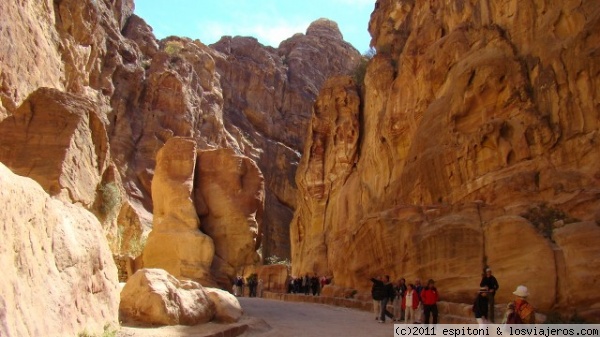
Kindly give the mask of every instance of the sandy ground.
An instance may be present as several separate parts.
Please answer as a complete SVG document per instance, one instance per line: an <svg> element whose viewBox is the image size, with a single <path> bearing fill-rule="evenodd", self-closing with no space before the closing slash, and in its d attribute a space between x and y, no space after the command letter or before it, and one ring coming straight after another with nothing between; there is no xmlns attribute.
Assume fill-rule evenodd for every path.
<svg viewBox="0 0 600 337"><path fill-rule="evenodd" d="M372 313L351 309L318 304L290 302L252 298L239 298L246 315L263 319L272 329L268 331L260 331L260 329L252 329L241 336L286 337L323 336L351 336L388 337L394 335L392 322L388 320L385 324L378 323Z"/></svg>
<svg viewBox="0 0 600 337"><path fill-rule="evenodd" d="M384 324L378 323L372 313L351 309L318 304L279 301L245 297L239 299L245 313L243 318L236 325L250 325L249 329L240 336L281 337L357 336L382 337L393 336L393 323L389 320ZM117 337L152 337L219 336L219 333L231 328L234 325L228 324L209 323L202 325L189 327L185 326L171 326L148 328L141 327L123 326L118 333Z"/></svg>

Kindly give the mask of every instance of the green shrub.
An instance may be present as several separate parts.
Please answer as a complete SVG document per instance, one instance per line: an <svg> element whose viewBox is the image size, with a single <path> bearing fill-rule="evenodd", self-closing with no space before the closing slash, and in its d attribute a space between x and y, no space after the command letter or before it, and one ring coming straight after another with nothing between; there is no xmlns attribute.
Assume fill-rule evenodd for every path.
<svg viewBox="0 0 600 337"><path fill-rule="evenodd" d="M165 45L164 50L169 56L174 56L178 55L183 48L183 44L181 42L177 41L167 41Z"/></svg>
<svg viewBox="0 0 600 337"><path fill-rule="evenodd" d="M112 215L116 215L116 209L121 203L121 194L119 189L114 182L109 182L111 183L102 184L99 189L99 191L101 194L101 200L100 211L103 216L108 218Z"/></svg>
<svg viewBox="0 0 600 337"><path fill-rule="evenodd" d="M128 254L133 256L136 257L140 255L145 247L147 241L147 237L143 236L143 234L139 234L141 235L136 238L132 239L129 243L129 248L127 252Z"/></svg>
<svg viewBox="0 0 600 337"><path fill-rule="evenodd" d="M278 264L282 265L291 266L291 263L289 259L282 259L279 257L275 255L265 258L265 264L268 265L274 265Z"/></svg>
<svg viewBox="0 0 600 337"><path fill-rule="evenodd" d="M376 52L374 48L370 48L367 52L363 53L359 62L352 74L352 76L355 82L359 87L363 86L367 68L369 61L375 56Z"/></svg>
<svg viewBox="0 0 600 337"><path fill-rule="evenodd" d="M538 230L542 235L548 238L551 238L554 223L561 220L566 224L577 222L580 221L568 215L562 210L549 206L545 203L541 203L541 204L533 206L521 216L530 221Z"/></svg>

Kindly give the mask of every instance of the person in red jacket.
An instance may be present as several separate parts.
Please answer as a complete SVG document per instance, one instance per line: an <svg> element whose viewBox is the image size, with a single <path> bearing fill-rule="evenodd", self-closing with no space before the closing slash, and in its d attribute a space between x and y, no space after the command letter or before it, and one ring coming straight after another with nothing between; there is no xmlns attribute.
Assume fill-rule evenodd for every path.
<svg viewBox="0 0 600 337"><path fill-rule="evenodd" d="M405 324L411 324L415 323L415 311L417 310L419 303L419 297L415 289L413 284L408 284L406 292L405 290L404 295L402 298L402 309L405 314Z"/></svg>
<svg viewBox="0 0 600 337"><path fill-rule="evenodd" d="M424 308L425 324L429 324L429 319L432 314L433 317L433 324L437 324L438 320L438 312L437 303L439 299L439 295L437 290L434 285L434 281L432 279L428 280L426 288L421 292L421 298Z"/></svg>

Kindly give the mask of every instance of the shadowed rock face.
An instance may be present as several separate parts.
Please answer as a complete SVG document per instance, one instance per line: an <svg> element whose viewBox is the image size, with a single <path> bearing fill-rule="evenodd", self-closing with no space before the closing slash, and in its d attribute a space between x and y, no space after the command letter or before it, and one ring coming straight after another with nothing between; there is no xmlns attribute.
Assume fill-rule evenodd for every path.
<svg viewBox="0 0 600 337"><path fill-rule="evenodd" d="M320 121L335 120L341 109L322 109L337 104L358 114L358 108L348 102L347 84L341 82L323 90L314 108L312 129L297 176L299 190L297 211L291 227L293 274L332 272L337 286L368 290L370 276L384 273L409 280L434 278L444 299L471 301L485 265L491 266L501 285L496 301L507 302L518 284L529 286L532 301L539 309L571 312L576 307L578 313L597 320L598 311L587 300L574 304L598 280L600 274L581 267L573 258L577 238L585 232L587 242L597 237L600 182L596 163L600 160L597 107L599 82L597 48L600 11L589 2L574 6L555 0L540 7L529 1L440 3L428 1L379 1L368 25L377 54L369 63L365 78L356 159L351 170L330 169L338 162L346 166L348 155L341 156L337 140L357 129L352 125L319 129ZM553 212L535 218L531 209L545 202ZM586 269L578 291L571 288L570 275L577 274ZM596 248L582 249L582 256L600 255Z"/></svg>

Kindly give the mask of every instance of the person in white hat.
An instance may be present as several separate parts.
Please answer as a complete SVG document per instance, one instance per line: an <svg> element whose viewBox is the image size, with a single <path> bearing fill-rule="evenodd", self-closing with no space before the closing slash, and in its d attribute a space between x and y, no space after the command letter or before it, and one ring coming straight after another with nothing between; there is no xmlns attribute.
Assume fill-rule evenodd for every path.
<svg viewBox="0 0 600 337"><path fill-rule="evenodd" d="M535 311L533 307L526 299L529 295L528 288L523 285L519 285L513 293L516 297L513 303L514 307L514 314L519 316L517 322L509 320L509 324L521 323L524 324L535 324Z"/></svg>

